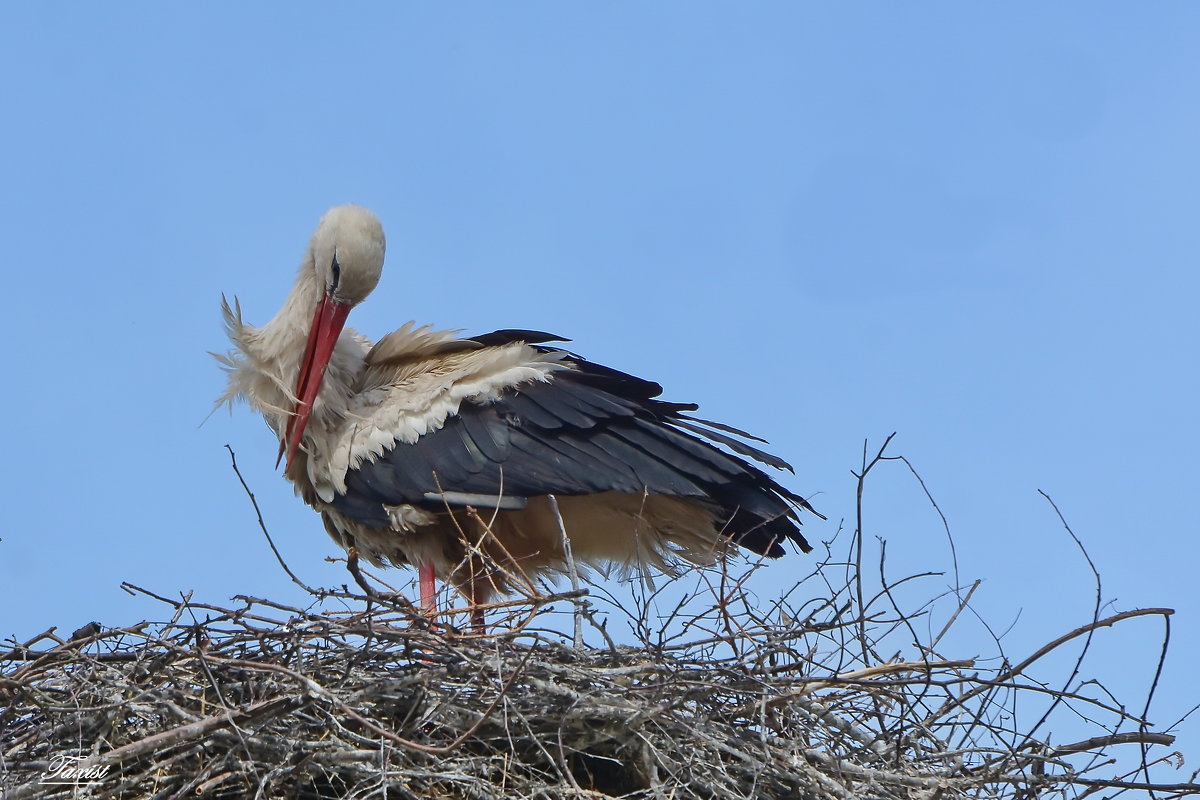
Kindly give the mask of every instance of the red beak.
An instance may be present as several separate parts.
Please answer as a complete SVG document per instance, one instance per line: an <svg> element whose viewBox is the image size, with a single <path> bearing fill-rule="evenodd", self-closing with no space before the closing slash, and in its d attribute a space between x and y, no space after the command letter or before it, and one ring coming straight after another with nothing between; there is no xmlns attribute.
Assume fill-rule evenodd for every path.
<svg viewBox="0 0 1200 800"><path fill-rule="evenodd" d="M350 304L338 303L326 294L317 306L300 368L295 392L298 402L287 424L285 435L281 443L276 467L286 454L289 467L301 441L332 354L351 308Z"/></svg>

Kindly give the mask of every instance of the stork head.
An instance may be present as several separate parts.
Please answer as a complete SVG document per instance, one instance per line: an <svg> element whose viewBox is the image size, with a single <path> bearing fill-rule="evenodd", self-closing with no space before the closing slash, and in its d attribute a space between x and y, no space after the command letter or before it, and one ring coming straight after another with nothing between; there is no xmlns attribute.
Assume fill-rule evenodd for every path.
<svg viewBox="0 0 1200 800"><path fill-rule="evenodd" d="M321 287L299 372L295 391L296 405L288 422L280 450L280 460L286 454L289 465L298 448L309 420L327 367L350 310L367 297L379 282L385 254L385 239L381 224L375 215L363 207L351 204L333 207L322 217L312 238L301 271L300 281L315 281Z"/></svg>
<svg viewBox="0 0 1200 800"><path fill-rule="evenodd" d="M358 205L349 204L333 207L322 217L312 238L304 268L313 268L331 302L352 307L364 300L378 283L384 262L385 240L381 222L372 212Z"/></svg>

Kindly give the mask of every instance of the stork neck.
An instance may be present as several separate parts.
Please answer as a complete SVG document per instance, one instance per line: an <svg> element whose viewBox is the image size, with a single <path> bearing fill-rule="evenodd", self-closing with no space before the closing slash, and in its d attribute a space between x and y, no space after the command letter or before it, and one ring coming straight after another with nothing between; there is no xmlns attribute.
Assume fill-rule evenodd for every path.
<svg viewBox="0 0 1200 800"><path fill-rule="evenodd" d="M322 296L323 289L314 278L310 270L302 270L284 304L274 317L262 329L262 342L270 356L291 362L287 365L294 369L297 365L307 339L315 310Z"/></svg>

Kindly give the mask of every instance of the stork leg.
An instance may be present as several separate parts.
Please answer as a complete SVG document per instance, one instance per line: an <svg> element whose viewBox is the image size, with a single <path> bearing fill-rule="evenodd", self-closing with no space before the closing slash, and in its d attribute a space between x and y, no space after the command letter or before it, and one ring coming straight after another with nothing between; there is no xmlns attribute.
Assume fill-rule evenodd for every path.
<svg viewBox="0 0 1200 800"><path fill-rule="evenodd" d="M421 602L421 610L428 613L437 611L435 575L433 562L421 562L418 566Z"/></svg>
<svg viewBox="0 0 1200 800"><path fill-rule="evenodd" d="M481 634L486 631L485 624L485 617L483 609L477 605L473 605L470 614L471 625L474 632Z"/></svg>
<svg viewBox="0 0 1200 800"><path fill-rule="evenodd" d="M474 633L481 634L485 632L485 618L484 611L481 607L482 602L487 598L489 593L484 588L484 578L480 559L476 557L468 559L468 566L470 578L465 588L465 592L470 606L470 624Z"/></svg>

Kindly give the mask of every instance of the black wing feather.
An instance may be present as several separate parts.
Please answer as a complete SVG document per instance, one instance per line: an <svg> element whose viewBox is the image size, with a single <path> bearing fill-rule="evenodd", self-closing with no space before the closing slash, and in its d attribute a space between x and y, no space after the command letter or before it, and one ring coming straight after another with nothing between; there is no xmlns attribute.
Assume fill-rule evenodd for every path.
<svg viewBox="0 0 1200 800"><path fill-rule="evenodd" d="M631 402L610 394L597 392L589 387L573 381L562 381L558 383L559 394L571 398L577 408L585 412L594 413L598 412L606 416L613 416L630 417L635 416L637 405Z"/></svg>
<svg viewBox="0 0 1200 800"><path fill-rule="evenodd" d="M518 393L524 393L534 402L563 423L570 426L584 429L594 427L600 415L581 409L577 402L573 402L568 394L556 391L545 391L530 387L529 389L517 388Z"/></svg>
<svg viewBox="0 0 1200 800"><path fill-rule="evenodd" d="M561 342L568 342L572 340L545 332L516 329L503 329L497 331L472 337L467 341L473 341L485 347L500 346L518 342L529 344L537 344L556 341Z"/></svg>
<svg viewBox="0 0 1200 800"><path fill-rule="evenodd" d="M690 480L687 474L662 460L651 451L644 449L613 433L604 432L593 437L593 441L610 455L629 464L633 470L640 484L639 491L646 491L652 494L665 494L684 497L704 497L706 492Z"/></svg>
<svg viewBox="0 0 1200 800"><path fill-rule="evenodd" d="M449 486L464 486L473 477L495 460L485 453L467 427L464 425L453 428L462 447L447 447L442 451L446 456L440 478Z"/></svg>
<svg viewBox="0 0 1200 800"><path fill-rule="evenodd" d="M459 418L468 435L478 447L485 458L493 462L501 463L508 457L510 442L510 426L500 415L495 406L482 406L473 413L460 414Z"/></svg>
<svg viewBox="0 0 1200 800"><path fill-rule="evenodd" d="M564 426L563 420L544 408L532 399L524 391L513 391L505 398L505 411L510 415L512 420L521 426L531 425L546 431L556 430Z"/></svg>
<svg viewBox="0 0 1200 800"><path fill-rule="evenodd" d="M690 442L677 442L645 430L645 426L622 426L615 431L625 442L639 449L649 456L656 459L671 470L686 475L693 480L709 484L726 480L729 476L713 469L704 459L698 459L690 452Z"/></svg>
<svg viewBox="0 0 1200 800"><path fill-rule="evenodd" d="M750 458L778 469L794 472L790 464L782 459L749 445L734 438L692 423L689 418L681 417L672 423L679 427L693 432L724 445L740 455ZM757 437L751 437L758 441Z"/></svg>

